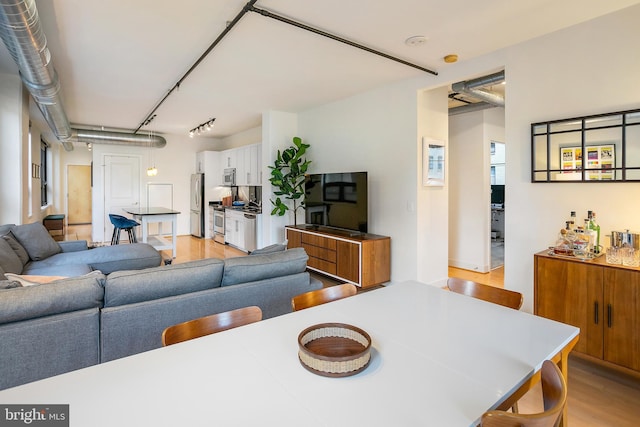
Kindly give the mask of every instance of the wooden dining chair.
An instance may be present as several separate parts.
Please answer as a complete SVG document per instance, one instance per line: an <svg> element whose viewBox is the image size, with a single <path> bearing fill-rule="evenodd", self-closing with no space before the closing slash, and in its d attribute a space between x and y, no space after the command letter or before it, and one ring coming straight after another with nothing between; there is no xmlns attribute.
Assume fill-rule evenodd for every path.
<svg viewBox="0 0 640 427"><path fill-rule="evenodd" d="M456 278L449 278L447 281L447 288L452 291L461 294L479 299L504 306L517 310L522 306L523 300L522 294L518 292L482 284L472 281ZM518 413L518 403L514 402L512 406L513 413Z"/></svg>
<svg viewBox="0 0 640 427"><path fill-rule="evenodd" d="M256 306L247 307L207 316L178 324L168 327L162 332L162 345L166 346L230 329L252 323L262 320L262 312L260 308Z"/></svg>
<svg viewBox="0 0 640 427"><path fill-rule="evenodd" d="M308 292L295 296L291 300L293 311L296 311L344 298L355 295L357 293L357 289L355 285L346 283L339 285L331 286L313 291Z"/></svg>
<svg viewBox="0 0 640 427"><path fill-rule="evenodd" d="M486 285L471 281L458 278L448 278L447 283L448 289L454 292L469 296L511 308L519 310L523 302L523 298L522 294L518 292Z"/></svg>
<svg viewBox="0 0 640 427"><path fill-rule="evenodd" d="M480 427L555 427L559 425L567 398L567 389L565 379L557 365L549 360L543 362L541 370L541 378L544 408L544 412L535 414L522 414L496 410L486 412L482 417Z"/></svg>

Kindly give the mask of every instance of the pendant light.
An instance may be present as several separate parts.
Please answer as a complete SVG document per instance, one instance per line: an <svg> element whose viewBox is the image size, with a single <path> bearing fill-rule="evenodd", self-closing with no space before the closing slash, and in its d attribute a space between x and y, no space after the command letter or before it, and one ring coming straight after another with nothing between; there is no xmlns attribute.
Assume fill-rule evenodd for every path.
<svg viewBox="0 0 640 427"><path fill-rule="evenodd" d="M151 177L157 175L158 171L153 160L153 148L151 144L152 135L152 131L150 131L149 136L150 157L150 162L151 166L147 169L147 176Z"/></svg>

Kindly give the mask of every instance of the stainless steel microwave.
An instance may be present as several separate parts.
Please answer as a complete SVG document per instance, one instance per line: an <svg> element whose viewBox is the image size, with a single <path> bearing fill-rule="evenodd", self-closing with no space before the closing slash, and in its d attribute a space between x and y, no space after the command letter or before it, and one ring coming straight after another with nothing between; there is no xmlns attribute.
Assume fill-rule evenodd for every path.
<svg viewBox="0 0 640 427"><path fill-rule="evenodd" d="M236 169L234 168L226 168L228 169L224 169L223 178L223 185L228 186L232 186L236 185Z"/></svg>

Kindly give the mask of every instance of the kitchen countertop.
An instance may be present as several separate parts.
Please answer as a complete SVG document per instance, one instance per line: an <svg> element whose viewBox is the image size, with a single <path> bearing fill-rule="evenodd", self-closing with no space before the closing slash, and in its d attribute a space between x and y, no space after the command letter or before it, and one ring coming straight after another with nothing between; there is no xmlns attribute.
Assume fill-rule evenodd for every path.
<svg viewBox="0 0 640 427"><path fill-rule="evenodd" d="M262 212L261 208L249 208L245 205L246 206L223 206L221 203L213 201L209 201L209 206L211 206L217 209L222 210L228 210L226 209L237 211L248 213L258 214L262 214Z"/></svg>

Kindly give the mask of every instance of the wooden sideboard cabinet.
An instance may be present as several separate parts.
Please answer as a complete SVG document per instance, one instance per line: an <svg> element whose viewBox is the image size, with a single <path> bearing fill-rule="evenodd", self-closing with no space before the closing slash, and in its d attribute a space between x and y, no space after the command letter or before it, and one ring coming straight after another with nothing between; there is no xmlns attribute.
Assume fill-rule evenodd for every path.
<svg viewBox="0 0 640 427"><path fill-rule="evenodd" d="M326 275L355 284L364 288L381 284L390 280L390 237L370 234L360 234L306 225L286 226L285 231L289 248L303 247L309 256L308 268Z"/></svg>
<svg viewBox="0 0 640 427"><path fill-rule="evenodd" d="M594 260L584 261L556 257L544 251L534 255L534 312L538 315L572 325L580 328L580 338L574 350L592 357L640 372L640 269L607 264L603 256Z"/></svg>

